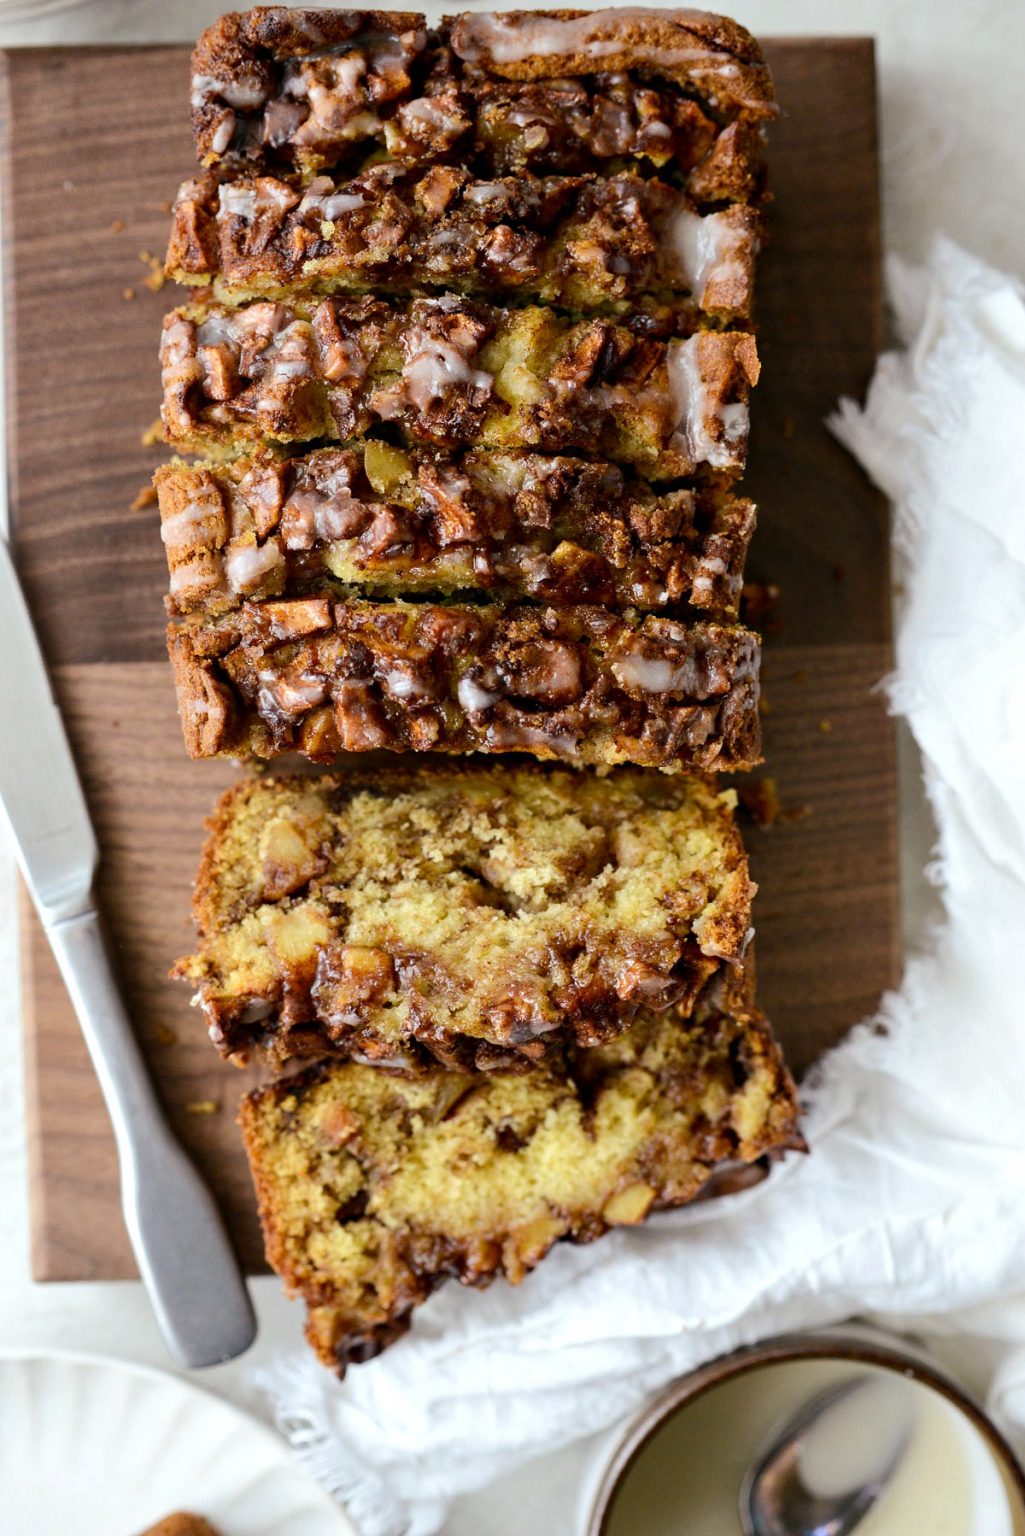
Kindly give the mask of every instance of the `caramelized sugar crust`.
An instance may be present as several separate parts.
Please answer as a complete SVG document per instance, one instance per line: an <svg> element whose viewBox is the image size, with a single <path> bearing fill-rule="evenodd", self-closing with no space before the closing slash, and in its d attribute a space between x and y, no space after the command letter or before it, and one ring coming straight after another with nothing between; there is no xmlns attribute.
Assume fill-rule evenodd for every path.
<svg viewBox="0 0 1025 1536"><path fill-rule="evenodd" d="M248 755L266 759L297 751L312 761L331 763L341 754L374 751L524 753L581 766L629 763L675 771L740 770L760 761L759 641L743 627L680 621L583 605L560 607L496 603L470 604L337 599L323 590L316 595L249 602L217 619L194 615L167 630L186 747L193 757Z"/></svg>
<svg viewBox="0 0 1025 1536"><path fill-rule="evenodd" d="M359 588L377 596L486 594L560 604L591 604L729 619L737 617L745 557L756 519L752 502L698 488L659 490L608 462L522 451L453 453L420 447L403 448L373 438L365 443L284 459L265 451L236 461L163 465L154 476L170 579L169 612L223 614L247 600Z"/></svg>

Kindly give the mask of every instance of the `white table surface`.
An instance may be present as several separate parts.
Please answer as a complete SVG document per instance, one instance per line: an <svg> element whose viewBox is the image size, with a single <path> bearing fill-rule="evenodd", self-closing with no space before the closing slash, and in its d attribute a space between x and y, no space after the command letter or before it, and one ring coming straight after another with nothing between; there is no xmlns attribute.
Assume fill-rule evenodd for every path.
<svg viewBox="0 0 1025 1536"><path fill-rule="evenodd" d="M1025 144L1020 106L1020 62L1025 50L1025 0L739 0L734 4L723 5L754 31L769 34L873 34L877 40L880 74L885 247L912 258L922 256L934 232L942 230L989 260L1025 276ZM169 1362L138 1283L36 1284L29 1273L23 1097L17 1002L18 975L12 859L0 843L0 994L9 999L7 1030L11 1051L0 1056L0 1347L46 1345L109 1353L165 1367ZM33 21L6 21L0 0L0 44L187 41L227 6L211 0L92 0ZM515 1499L494 1493L460 1501L445 1529L448 1536L503 1536L515 1530L567 1530L582 1453L550 1457L529 1479L515 1479ZM260 1412L250 1379L253 1367L300 1336L300 1307L284 1301L275 1280L252 1283L260 1320L260 1339L244 1360L202 1373L202 1383ZM901 807L905 937L911 945L925 932L931 908L928 889L919 874L930 852L930 822L920 794L913 751L903 742Z"/></svg>

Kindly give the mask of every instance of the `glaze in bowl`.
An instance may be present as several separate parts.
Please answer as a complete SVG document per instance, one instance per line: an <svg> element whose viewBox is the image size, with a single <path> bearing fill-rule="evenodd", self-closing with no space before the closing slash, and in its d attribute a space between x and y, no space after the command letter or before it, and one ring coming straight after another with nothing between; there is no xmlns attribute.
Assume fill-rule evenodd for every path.
<svg viewBox="0 0 1025 1536"><path fill-rule="evenodd" d="M998 1522L1001 1530L1025 1532L1025 1474L1008 1442L985 1412L964 1388L919 1349L875 1331L854 1326L847 1329L781 1336L716 1359L671 1385L633 1420L626 1430L610 1438L583 1500L580 1536L612 1536L623 1529L624 1507L617 1508L617 1499L630 1497L628 1480L639 1459L669 1424L715 1390L771 1367L797 1363L858 1367L896 1373L937 1394L953 1412L983 1461L990 1460L996 1474L990 1481L1002 1486L1001 1505L1006 1504L1007 1518ZM990 1536L973 1528L970 1536ZM624 1509L632 1513L635 1505L631 1501ZM730 1500L724 1495L724 1510Z"/></svg>

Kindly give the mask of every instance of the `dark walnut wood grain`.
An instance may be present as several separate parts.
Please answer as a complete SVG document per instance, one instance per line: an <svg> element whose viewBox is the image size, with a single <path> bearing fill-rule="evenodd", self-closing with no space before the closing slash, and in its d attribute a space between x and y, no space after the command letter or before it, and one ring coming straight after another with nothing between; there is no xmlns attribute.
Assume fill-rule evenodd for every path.
<svg viewBox="0 0 1025 1536"><path fill-rule="evenodd" d="M5 259L15 551L81 765L105 858L100 892L129 1004L172 1122L215 1186L249 1267L263 1267L253 1204L233 1114L251 1078L219 1063L183 987L165 980L169 965L189 944L188 901L205 815L232 768L185 760L163 648L165 570L154 508L129 509L162 453L140 442L158 407L156 332L175 295L149 293L139 252L162 254L169 201L194 162L186 121L187 49L32 50L3 57ZM822 424L839 394L862 392L881 338L874 76L868 41L776 41L768 47L784 112L772 136L773 242L763 259L759 300L763 381L756 392L750 486L762 506L750 578L781 586L765 652L767 774L775 778L786 817L767 831L752 825L747 836L761 890L756 907L760 991L797 1070L802 1070L869 1010L896 977L897 925L893 735L873 686L890 666L886 508ZM28 1061L35 1271L40 1278L106 1278L134 1273L120 1214L113 1142L85 1050L46 945L31 918L25 924L24 1010ZM132 133L123 138L108 108L113 94Z"/></svg>

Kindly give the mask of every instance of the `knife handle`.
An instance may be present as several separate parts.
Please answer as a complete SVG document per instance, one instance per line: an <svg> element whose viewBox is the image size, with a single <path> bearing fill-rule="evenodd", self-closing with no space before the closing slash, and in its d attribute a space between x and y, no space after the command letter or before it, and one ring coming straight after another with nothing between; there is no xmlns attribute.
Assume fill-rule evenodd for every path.
<svg viewBox="0 0 1025 1536"><path fill-rule="evenodd" d="M81 1026L114 1129L121 1167L122 1205L134 1253L167 1347L179 1363L190 1368L220 1363L241 1354L255 1338L256 1322L249 1296L214 1199L193 1164L170 1131L150 1079L133 1028L122 1001L97 913L92 911L48 925L49 938Z"/></svg>

